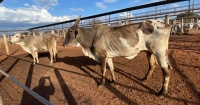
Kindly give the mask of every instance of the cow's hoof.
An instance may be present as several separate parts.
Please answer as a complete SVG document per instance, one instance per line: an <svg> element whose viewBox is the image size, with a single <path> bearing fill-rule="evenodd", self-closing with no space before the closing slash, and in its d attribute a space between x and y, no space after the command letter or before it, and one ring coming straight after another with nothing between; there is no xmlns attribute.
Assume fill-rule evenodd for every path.
<svg viewBox="0 0 200 105"><path fill-rule="evenodd" d="M144 78L142 80L141 78L141 83L144 84L145 84L147 80L148 79Z"/></svg>
<svg viewBox="0 0 200 105"><path fill-rule="evenodd" d="M158 94L157 96L160 98L164 98L167 92L166 91L162 89Z"/></svg>
<svg viewBox="0 0 200 105"><path fill-rule="evenodd" d="M109 81L109 83L114 84L115 82L115 80L111 80L113 81Z"/></svg>
<svg viewBox="0 0 200 105"><path fill-rule="evenodd" d="M98 83L98 88L100 88L104 86L103 82L102 84L101 82L99 85Z"/></svg>
<svg viewBox="0 0 200 105"><path fill-rule="evenodd" d="M159 93L157 96L160 98L164 98L166 96L163 94Z"/></svg>

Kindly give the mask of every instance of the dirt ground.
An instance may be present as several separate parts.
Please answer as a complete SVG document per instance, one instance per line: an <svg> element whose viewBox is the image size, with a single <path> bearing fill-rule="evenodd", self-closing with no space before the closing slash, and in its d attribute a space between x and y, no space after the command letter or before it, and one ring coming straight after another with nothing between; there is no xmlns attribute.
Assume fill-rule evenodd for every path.
<svg viewBox="0 0 200 105"><path fill-rule="evenodd" d="M52 65L49 65L50 62L49 57L49 53L45 52L39 53L40 64L32 65L33 60L29 54L22 50L22 48L16 45L9 45L10 49L10 55L6 55L5 48L0 46L0 68L29 88L48 100L55 105L148 105L200 105L200 34L196 35L173 35L170 37L169 50L168 52L170 61L174 69L171 72L171 77L169 85L169 92L165 98L161 99L156 96L161 88L163 81L163 75L160 66L158 66L150 79L144 84L140 82L147 72L148 68L148 63L144 52L140 54L132 60L130 60L120 57L114 58L114 63L116 80L116 84L110 84L108 80L111 80L111 74L108 69L106 76L107 80L104 87L98 88L97 85L100 81L101 75L100 65L93 60L85 56L84 55L79 47L71 47L73 46L63 47L58 45L58 57L57 62ZM39 105L42 104L13 82L8 78L0 74L0 89L5 105Z"/></svg>

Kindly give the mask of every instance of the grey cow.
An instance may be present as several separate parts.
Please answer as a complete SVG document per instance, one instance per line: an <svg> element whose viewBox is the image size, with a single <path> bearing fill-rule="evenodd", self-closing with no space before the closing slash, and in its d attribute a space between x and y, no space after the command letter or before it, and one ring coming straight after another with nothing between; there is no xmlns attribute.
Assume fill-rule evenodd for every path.
<svg viewBox="0 0 200 105"><path fill-rule="evenodd" d="M51 58L50 64L52 64L54 59L55 62L56 60L57 50L56 46L57 48L57 38L55 34L51 34L38 36L25 36L20 33L16 33L15 35L11 37L11 42L19 45L27 52L31 54L32 54L34 62L34 64L37 63L39 63L38 55L38 51L44 51L48 50L50 53L50 60Z"/></svg>
<svg viewBox="0 0 200 105"><path fill-rule="evenodd" d="M114 57L121 56L126 58L131 59L138 55L139 53L143 51L147 52L149 56L148 56L150 67L149 71L145 77L144 76L143 82L147 80L150 77L154 70L158 61L162 69L164 77L164 82L162 88L159 93L158 95L161 99L167 93L168 89L168 85L170 77L170 69L173 69L172 68L168 60L168 44L170 32L171 28L169 24L165 24L162 20L144 20L141 24L133 25L129 25L114 27L110 27L102 25L98 25L93 27L94 28L87 29L83 29L85 28L78 27L78 25L80 21L80 17L79 17L73 26L69 28L68 32L66 34L65 40L63 44L64 45L68 45L75 40L82 46L84 53L88 56L101 63L101 67L103 71L101 85L105 84L106 64L107 63L111 71L113 83L115 81L114 68L112 58Z"/></svg>

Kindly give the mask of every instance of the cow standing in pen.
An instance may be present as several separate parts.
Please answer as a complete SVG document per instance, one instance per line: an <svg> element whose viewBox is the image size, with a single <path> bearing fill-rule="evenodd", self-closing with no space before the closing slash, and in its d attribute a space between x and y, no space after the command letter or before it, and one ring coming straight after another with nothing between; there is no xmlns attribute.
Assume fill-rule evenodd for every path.
<svg viewBox="0 0 200 105"><path fill-rule="evenodd" d="M35 63L39 63L38 55L38 51L44 51L48 50L50 54L50 60L51 58L50 64L52 64L54 60L55 61L56 61L57 49L57 38L55 34L50 34L38 36L27 36L23 35L20 33L16 33L13 37L12 35L11 41L12 43L20 45L24 50L32 55L34 61L34 65Z"/></svg>
<svg viewBox="0 0 200 105"><path fill-rule="evenodd" d="M162 98L167 93L170 76L170 71L172 68L168 60L168 43L169 39L170 31L171 28L169 24L165 24L162 20L144 20L141 24L133 25L129 25L114 27L108 27L103 25L99 25L95 26L94 27L89 29L85 29L80 27L78 27L78 25L80 21L80 17L79 17L73 26L69 28L68 32L66 34L65 40L63 44L64 45L68 45L75 40L81 45L85 54L96 61L101 63L102 73L102 78L101 85L105 84L106 64L107 63L111 71L113 83L115 81L114 68L112 58L114 57L121 56L126 58L131 59L138 55L139 53L143 51L147 52L149 56L148 56L150 68L146 76L144 77L143 82L147 80L151 75L155 69L157 62L157 60L162 69L164 77L164 82L162 88L159 93L158 96Z"/></svg>

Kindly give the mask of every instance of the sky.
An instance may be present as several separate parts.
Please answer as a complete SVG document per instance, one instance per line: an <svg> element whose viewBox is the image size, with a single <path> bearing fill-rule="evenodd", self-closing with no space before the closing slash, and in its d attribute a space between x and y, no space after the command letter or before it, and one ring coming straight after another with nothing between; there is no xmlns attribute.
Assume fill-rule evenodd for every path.
<svg viewBox="0 0 200 105"><path fill-rule="evenodd" d="M92 16L92 15L104 13L112 11L135 6L141 5L158 1L162 1L160 0L4 0L0 5L0 30L11 30L26 29L30 28L47 24L59 22L74 19L81 15L81 17ZM188 5L188 1L184 1L186 2L182 2L170 4L163 6L157 7L160 8L173 7L177 7L185 5ZM196 4L200 4L200 0L194 0L195 5ZM148 11L146 10L140 10L143 11Z"/></svg>

